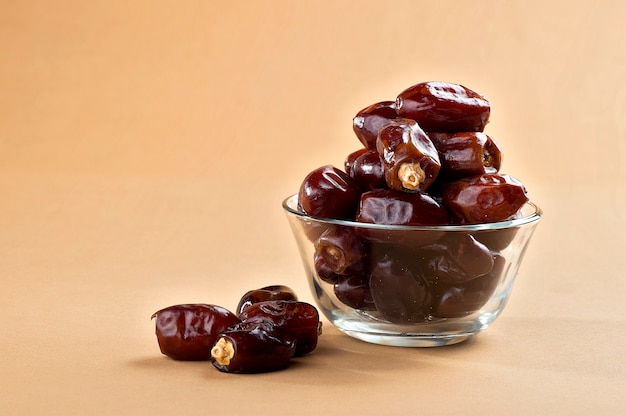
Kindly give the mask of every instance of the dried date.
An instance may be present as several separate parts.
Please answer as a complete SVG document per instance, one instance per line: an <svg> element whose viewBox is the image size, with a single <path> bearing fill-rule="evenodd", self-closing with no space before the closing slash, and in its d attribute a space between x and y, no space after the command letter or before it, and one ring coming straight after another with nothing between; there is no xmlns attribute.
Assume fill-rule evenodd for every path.
<svg viewBox="0 0 626 416"><path fill-rule="evenodd" d="M376 149L376 141L380 128L392 120L398 118L395 108L395 101L383 101L367 107L358 112L353 119L353 129L357 137L366 148L371 149Z"/></svg>
<svg viewBox="0 0 626 416"><path fill-rule="evenodd" d="M449 217L447 211L434 199L426 193L408 193L387 189L368 191L362 194L360 200L356 218L358 222L375 224L396 225L409 225L413 226L426 225L445 225L449 223Z"/></svg>
<svg viewBox="0 0 626 416"><path fill-rule="evenodd" d="M234 373L257 373L275 371L288 367L296 351L295 340L286 338L283 334L277 334L273 329L259 325L255 326L237 326L221 333L211 350L212 362L215 368L223 372Z"/></svg>
<svg viewBox="0 0 626 416"><path fill-rule="evenodd" d="M435 243L418 249L417 256L426 277L433 282L465 282L490 272L494 265L494 257L486 246L476 241L470 234L460 232L456 233L447 233Z"/></svg>
<svg viewBox="0 0 626 416"><path fill-rule="evenodd" d="M502 155L499 145L489 136L480 132L463 132L461 133L429 133L428 135L438 151L441 164L439 176L449 181L471 176L475 176L485 173L497 173L501 167Z"/></svg>
<svg viewBox="0 0 626 416"><path fill-rule="evenodd" d="M247 308L253 304L265 301L274 300L290 300L297 301L298 299L296 293L290 288L284 285L273 285L267 286L261 288L248 291L241 297L236 310L237 315L239 315Z"/></svg>
<svg viewBox="0 0 626 416"><path fill-rule="evenodd" d="M339 275L350 274L363 271L363 263L366 258L366 245L362 238L360 238L352 227L337 226L328 230L321 234L318 240L314 243L315 257L317 259L321 256L321 260L316 260L316 263L322 261L329 270Z"/></svg>
<svg viewBox="0 0 626 416"><path fill-rule="evenodd" d="M424 191L434 182L441 167L438 153L432 142L426 134L414 120L406 119L397 119L380 128L376 144L376 149L380 156L383 165L385 181L390 189L409 192Z"/></svg>
<svg viewBox="0 0 626 416"><path fill-rule="evenodd" d="M353 218L358 204L360 194L356 185L351 177L339 169L329 165L326 165L313 171L308 174L301 185L298 195L298 203L301 210L308 215L324 218L335 219L349 219Z"/></svg>
<svg viewBox="0 0 626 416"><path fill-rule="evenodd" d="M440 318L456 318L468 315L477 311L486 303L489 301L501 280L504 269L505 259L497 253L494 257L494 268L488 273L470 281L463 283L438 285L434 295L432 313L433 317Z"/></svg>
<svg viewBox="0 0 626 416"><path fill-rule="evenodd" d="M426 281L404 261L391 255L384 255L373 268L370 277L370 290L376 309L384 318L393 323L400 324L409 324L423 321L429 313L431 295Z"/></svg>
<svg viewBox="0 0 626 416"><path fill-rule="evenodd" d="M507 220L514 216L529 199L525 187L516 179L508 175L496 173L492 174L485 174L462 179L445 184L443 188L442 199L443 203L453 215L460 224L470 224L489 223Z"/></svg>
<svg viewBox="0 0 626 416"><path fill-rule="evenodd" d="M409 193L385 189L366 192L362 194L356 218L357 222L374 224L420 226L445 225L449 223L449 216L447 210L434 199L426 193ZM421 230L409 229L403 230L379 228L363 228L358 230L362 237L370 241L412 245L416 247L434 243L444 232L440 230Z"/></svg>
<svg viewBox="0 0 626 416"><path fill-rule="evenodd" d="M333 287L334 293L338 300L344 304L354 309L371 311L376 309L369 285L369 276L365 273L360 273L347 276L339 276L338 280Z"/></svg>
<svg viewBox="0 0 626 416"><path fill-rule="evenodd" d="M176 360L194 361L201 360L209 360L211 356L211 349L220 333L226 329L240 322L239 318L228 310L220 306L205 304L182 304L168 307L155 312L152 317L156 322L156 335L161 352L165 355Z"/></svg>
<svg viewBox="0 0 626 416"><path fill-rule="evenodd" d="M396 111L399 116L416 120L423 129L428 132L464 132L477 131L482 132L489 120L490 112L490 105L486 98L470 89L458 84L443 82L423 82L410 87L400 93L396 99Z"/></svg>
<svg viewBox="0 0 626 416"><path fill-rule="evenodd" d="M346 171L356 182L360 189L365 190L381 189L386 187L385 173L383 164L379 154L376 150L362 149L365 150L350 154L346 159Z"/></svg>
<svg viewBox="0 0 626 416"><path fill-rule="evenodd" d="M292 339L295 344L294 356L301 356L311 352L316 348L319 335L321 331L321 325L317 309L312 305L305 302L297 301L276 300L257 303L244 310L240 316L242 326L248 327L255 326L264 326L266 330L270 329L278 338Z"/></svg>

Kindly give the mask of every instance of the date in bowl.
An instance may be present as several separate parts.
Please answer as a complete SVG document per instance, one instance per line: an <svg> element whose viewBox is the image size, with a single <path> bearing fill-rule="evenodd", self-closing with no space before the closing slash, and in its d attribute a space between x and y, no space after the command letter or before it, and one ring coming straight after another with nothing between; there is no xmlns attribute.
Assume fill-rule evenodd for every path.
<svg viewBox="0 0 626 416"><path fill-rule="evenodd" d="M485 330L501 313L510 297L515 279L534 231L542 215L541 208L528 201L515 219L499 222L473 225L407 226L372 224L312 217L299 210L297 194L284 200L283 207L295 238L314 299L324 316L340 330L350 336L370 343L408 347L431 347L459 343Z"/></svg>

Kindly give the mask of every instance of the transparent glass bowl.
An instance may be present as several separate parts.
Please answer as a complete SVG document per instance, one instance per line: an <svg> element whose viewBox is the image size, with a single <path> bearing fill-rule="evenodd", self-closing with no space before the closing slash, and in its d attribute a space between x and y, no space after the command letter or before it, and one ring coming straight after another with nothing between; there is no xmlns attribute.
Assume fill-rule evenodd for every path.
<svg viewBox="0 0 626 416"><path fill-rule="evenodd" d="M409 347L427 347L454 344L465 340L487 328L503 310L510 296L515 278L533 233L542 215L540 208L529 201L516 219L495 223L458 226L392 226L316 218L306 215L298 209L297 194L284 199L283 206L299 250L311 291L319 308L326 318L341 331L357 339L378 344Z"/></svg>

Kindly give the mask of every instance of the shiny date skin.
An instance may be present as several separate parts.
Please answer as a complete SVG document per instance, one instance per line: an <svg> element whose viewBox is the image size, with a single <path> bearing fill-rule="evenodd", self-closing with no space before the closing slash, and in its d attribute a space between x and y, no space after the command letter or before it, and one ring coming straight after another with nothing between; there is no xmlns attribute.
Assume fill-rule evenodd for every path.
<svg viewBox="0 0 626 416"><path fill-rule="evenodd" d="M296 294L290 287L283 285L272 285L248 291L241 297L236 310L237 315L239 315L246 309L253 304L265 301L274 300L290 300L297 301L298 299Z"/></svg>
<svg viewBox="0 0 626 416"><path fill-rule="evenodd" d="M335 295L340 302L354 309L361 310L372 311L376 309L369 285L369 275L366 273L361 273L345 276L339 276L333 288Z"/></svg>
<svg viewBox="0 0 626 416"><path fill-rule="evenodd" d="M211 350L212 365L221 372L248 374L276 371L288 367L291 359L295 355L296 347L295 340L287 338L281 333L277 333L272 327L261 325L250 326L240 325L224 331L217 340Z"/></svg>
<svg viewBox="0 0 626 416"><path fill-rule="evenodd" d="M387 189L368 191L361 195L356 221L364 223L392 225L410 225L414 226L425 225L445 225L449 223L449 216L447 211L434 199L426 193L409 193Z"/></svg>
<svg viewBox="0 0 626 416"><path fill-rule="evenodd" d="M211 349L220 333L229 327L237 324L241 321L235 314L220 306L205 304L181 304L162 309L154 313L152 318L156 320L156 335L161 352L172 359L188 361L209 360L211 356Z"/></svg>
<svg viewBox="0 0 626 416"><path fill-rule="evenodd" d="M459 232L457 233L448 233L441 237L436 243L420 248L417 252L417 257L426 278L438 284L442 282L465 282L488 273L494 268L494 257L487 247L476 241L470 234Z"/></svg>
<svg viewBox="0 0 626 416"><path fill-rule="evenodd" d="M504 250L513 240L519 229L516 227L500 229L479 231L472 233L472 236L479 242L483 244L492 251L496 252Z"/></svg>
<svg viewBox="0 0 626 416"><path fill-rule="evenodd" d="M313 262L315 271L318 277L324 282L333 284L338 282L341 277L341 275L333 271L331 266L327 262L324 256L316 252L313 257Z"/></svg>
<svg viewBox="0 0 626 416"><path fill-rule="evenodd" d="M370 290L377 311L388 321L397 324L408 324L424 321L429 314L431 295L426 281L401 258L396 258L392 253L384 256L373 266L370 276Z"/></svg>
<svg viewBox="0 0 626 416"><path fill-rule="evenodd" d="M502 153L500 148L496 142L489 136L480 132L464 132L460 133L429 133L428 135L438 151L441 163L440 178L444 178L449 181L467 177L474 176L486 173L494 173L498 172L501 166L502 158Z"/></svg>
<svg viewBox="0 0 626 416"><path fill-rule="evenodd" d="M326 165L316 169L307 175L301 185L298 195L298 203L301 210L307 214L316 217L335 219L350 219L354 216L359 199L360 194L356 185L348 174L339 169L329 165Z"/></svg>
<svg viewBox="0 0 626 416"><path fill-rule="evenodd" d="M434 292L432 312L433 317L438 318L457 318L471 314L479 310L491 298L502 278L504 270L505 260L503 256L496 254L494 256L494 266L490 272L477 278L464 283L448 284L439 284Z"/></svg>
<svg viewBox="0 0 626 416"><path fill-rule="evenodd" d="M353 119L353 129L357 137L367 149L376 149L376 141L380 128L392 120L398 118L395 108L395 101L383 101L369 106L359 111Z"/></svg>
<svg viewBox="0 0 626 416"><path fill-rule="evenodd" d="M387 225L429 226L434 225L445 225L449 223L449 215L446 209L426 193L409 193L385 189L367 192L362 194L356 218L356 222ZM365 239L371 242L406 244L414 247L418 247L433 243L445 233L440 230L389 230L382 228L361 228L358 233Z"/></svg>
<svg viewBox="0 0 626 416"><path fill-rule="evenodd" d="M278 338L291 339L295 342L294 356L301 356L310 353L316 348L321 327L318 310L312 305L301 301L293 301L275 300L253 304L240 315L242 327L262 326L272 331Z"/></svg>
<svg viewBox="0 0 626 416"><path fill-rule="evenodd" d="M410 87L400 93L396 99L396 110L399 116L416 120L423 129L428 132L468 132L475 131L482 132L489 120L490 112L490 105L485 97L461 85L444 82L423 82Z"/></svg>
<svg viewBox="0 0 626 416"><path fill-rule="evenodd" d="M397 119L380 128L376 144L376 148L383 165L385 181L390 189L408 192L425 191L435 180L441 168L441 164L437 150L430 139L414 120L406 119Z"/></svg>
<svg viewBox="0 0 626 416"><path fill-rule="evenodd" d="M455 220L461 224L472 224L489 223L507 220L514 216L529 199L525 187L516 179L508 175L497 174L485 174L462 179L448 183L443 186L442 201L446 208L452 213Z"/></svg>
<svg viewBox="0 0 626 416"><path fill-rule="evenodd" d="M384 168L382 161L379 154L376 150L362 149L347 156L345 163L346 171L355 181L361 190L367 191L369 190L386 188L386 184Z"/></svg>
<svg viewBox="0 0 626 416"><path fill-rule="evenodd" d="M351 172L355 162L357 158L358 158L368 151L370 149L364 148L360 148L348 154L344 160L344 171L350 176L352 176Z"/></svg>
<svg viewBox="0 0 626 416"><path fill-rule="evenodd" d="M316 260L316 262L323 261L327 268L336 274L342 275L358 273L363 271L363 264L366 257L366 243L355 231L353 227L343 226L337 226L324 231L314 244L314 253L315 259L322 258L322 260Z"/></svg>

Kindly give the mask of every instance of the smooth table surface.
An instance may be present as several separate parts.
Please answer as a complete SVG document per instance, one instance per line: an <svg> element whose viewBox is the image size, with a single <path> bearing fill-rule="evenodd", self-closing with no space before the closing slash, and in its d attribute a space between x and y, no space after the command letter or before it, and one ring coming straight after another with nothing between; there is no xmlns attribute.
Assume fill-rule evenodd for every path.
<svg viewBox="0 0 626 416"><path fill-rule="evenodd" d="M615 2L471 2L317 2L192 2L183 6L167 2L78 2L64 0L53 5L42 2L0 2L0 45L4 51L0 74L0 308L0 415L337 414L416 414L613 415L626 413L626 224L626 114L624 6ZM521 179L545 213L529 246L510 300L502 315L482 334L452 347L413 349L371 345L343 335L326 321L317 351L279 372L254 375L223 374L206 362L177 362L160 355L150 315L160 308L178 303L205 302L233 308L246 290L280 282L293 288L304 301L312 301L298 253L281 205L310 170L327 163L338 165L359 145L351 130L351 119L358 110L418 82L432 79L460 82L485 94L492 104L492 120L485 130L501 144L505 156L503 170Z"/></svg>

